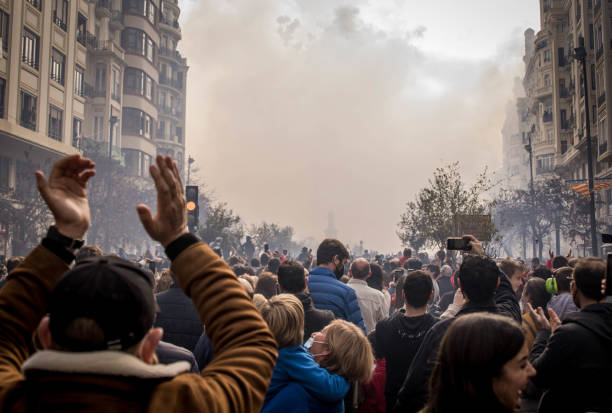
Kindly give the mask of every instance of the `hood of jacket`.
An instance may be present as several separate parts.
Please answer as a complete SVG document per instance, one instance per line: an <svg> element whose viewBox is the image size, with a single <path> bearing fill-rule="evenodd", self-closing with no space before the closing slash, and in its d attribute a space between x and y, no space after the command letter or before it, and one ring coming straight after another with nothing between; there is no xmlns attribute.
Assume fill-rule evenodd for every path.
<svg viewBox="0 0 612 413"><path fill-rule="evenodd" d="M612 345L612 304L608 303L599 303L590 305L574 313L568 314L563 324L570 323L575 323L580 325L605 341Z"/></svg>

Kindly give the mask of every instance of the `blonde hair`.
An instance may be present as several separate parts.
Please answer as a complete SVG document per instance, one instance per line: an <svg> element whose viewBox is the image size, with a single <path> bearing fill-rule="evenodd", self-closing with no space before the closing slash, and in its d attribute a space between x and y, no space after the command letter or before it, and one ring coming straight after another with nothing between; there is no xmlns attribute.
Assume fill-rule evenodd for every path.
<svg viewBox="0 0 612 413"><path fill-rule="evenodd" d="M170 271L171 270L166 269L161 272L159 279L157 280L156 281L154 289L154 294L160 293L165 291L169 289L171 286L173 282L173 280Z"/></svg>
<svg viewBox="0 0 612 413"><path fill-rule="evenodd" d="M260 294L254 295L254 303L265 321L268 325L277 342L279 348L299 345L303 343L304 327L304 310L300 300L293 295L289 294L282 294L272 297L268 300Z"/></svg>
<svg viewBox="0 0 612 413"><path fill-rule="evenodd" d="M332 373L340 375L351 381L355 380L360 381L369 381L371 377L374 363L373 351L367 338L361 329L355 325L344 320L337 319L331 322L326 330L326 339L329 350L329 354L321 359L319 364Z"/></svg>

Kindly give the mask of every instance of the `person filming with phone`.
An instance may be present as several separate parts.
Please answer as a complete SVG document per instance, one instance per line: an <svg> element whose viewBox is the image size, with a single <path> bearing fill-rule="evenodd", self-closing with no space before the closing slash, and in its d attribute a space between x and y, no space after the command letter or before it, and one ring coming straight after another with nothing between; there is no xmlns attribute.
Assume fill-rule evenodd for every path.
<svg viewBox="0 0 612 413"><path fill-rule="evenodd" d="M562 324L559 318L552 309L548 309L550 321L540 306L536 310L528 303L527 308L539 330L529 357L537 372L536 376L531 380L538 386L546 390L540 401L538 412L582 412L587 411L612 412L612 392L610 392L610 383L612 372L612 304L606 302L606 297L601 291L602 281L606 274L606 264L599 258L590 257L579 260L570 278L570 289L574 302L580 311L568 314Z"/></svg>

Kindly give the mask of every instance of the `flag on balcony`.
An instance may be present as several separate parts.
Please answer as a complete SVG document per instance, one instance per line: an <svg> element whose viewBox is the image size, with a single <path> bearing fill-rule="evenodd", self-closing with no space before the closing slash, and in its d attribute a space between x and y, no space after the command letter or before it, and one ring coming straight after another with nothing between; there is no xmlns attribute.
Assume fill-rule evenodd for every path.
<svg viewBox="0 0 612 413"><path fill-rule="evenodd" d="M566 183L570 184L569 188L577 192L590 198L590 195L588 185L588 180L583 179L581 180L567 180ZM593 191L597 191L608 187L612 187L612 178L598 178L594 180Z"/></svg>

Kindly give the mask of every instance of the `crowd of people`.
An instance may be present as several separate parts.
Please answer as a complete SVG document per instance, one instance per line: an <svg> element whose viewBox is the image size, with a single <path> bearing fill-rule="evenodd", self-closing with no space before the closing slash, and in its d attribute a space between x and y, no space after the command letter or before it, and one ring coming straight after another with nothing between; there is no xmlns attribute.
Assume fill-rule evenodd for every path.
<svg viewBox="0 0 612 413"><path fill-rule="evenodd" d="M339 239L324 239L314 252L305 247L293 258L287 250L259 249L249 236L241 247L225 255L216 241L209 246L187 230L184 191L175 162L159 155L150 171L159 196L155 216L145 204L135 207L146 231L165 251L163 260L150 254L132 260L122 249L108 255L95 245L83 245L90 222L86 183L96 172L91 160L75 155L58 160L48 177L36 171L37 186L56 222L29 256L6 259L6 274L0 282L0 412L120 411L311 412L612 412L612 394L608 391L612 375L612 308L605 295L606 265L602 259L552 256L545 265L513 259L496 260L486 255L479 240L468 235L469 252L439 251L432 257L406 248L398 255L354 256Z"/></svg>

